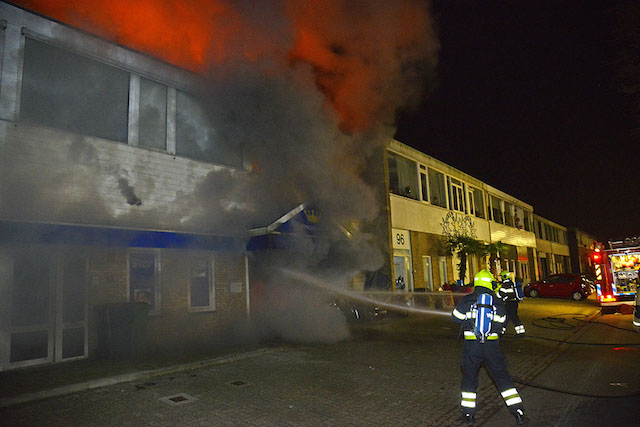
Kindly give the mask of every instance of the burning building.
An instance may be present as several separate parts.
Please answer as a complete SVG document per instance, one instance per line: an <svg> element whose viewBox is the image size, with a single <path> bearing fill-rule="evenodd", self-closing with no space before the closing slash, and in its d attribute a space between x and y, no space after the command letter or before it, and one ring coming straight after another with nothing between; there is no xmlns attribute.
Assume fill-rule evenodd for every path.
<svg viewBox="0 0 640 427"><path fill-rule="evenodd" d="M384 214L384 173L368 172L367 163L373 155L383 159L396 108L420 94L423 70L431 70L435 50L428 16L420 0L393 7L386 2L277 2L281 8L259 6L260 2L62 1L25 0L16 5L0 3L0 328L0 370L89 357L102 351L113 352L117 341L153 348L211 345L244 325L250 313L248 231L265 227L303 203L313 203L323 219L317 229L329 243L313 248L310 268L342 279L362 270L375 270L390 263L382 253L388 243L388 219ZM344 224L362 224L361 231L344 240ZM125 324L129 330L115 337Z"/></svg>

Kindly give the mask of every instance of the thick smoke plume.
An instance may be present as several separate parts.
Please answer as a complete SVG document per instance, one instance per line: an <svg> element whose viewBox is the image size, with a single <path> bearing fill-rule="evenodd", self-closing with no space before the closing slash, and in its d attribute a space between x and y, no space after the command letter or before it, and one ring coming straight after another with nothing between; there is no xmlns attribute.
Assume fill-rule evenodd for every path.
<svg viewBox="0 0 640 427"><path fill-rule="evenodd" d="M331 283L345 282L361 271L379 269L385 262L375 235L362 232L382 214L381 183L363 179L369 168L382 168L382 158L371 159L394 133L393 123L397 109L415 105L428 85L434 66L437 48L426 1L348 0L217 1L203 0L93 0L23 0L21 4L49 16L201 74L208 83L201 90L218 138L242 145L246 162L254 165L252 174L221 168L209 174L192 193L178 195L193 207L189 212L174 212L182 222L202 231L241 235L253 227L266 226L301 203L311 204L321 213L319 245L302 238L297 248L298 258L270 256L269 265L305 268L326 276ZM299 302L318 298L303 298L300 290L283 295L279 287L279 307L300 321L311 309ZM119 176L119 189L135 210L139 202L134 171L130 176ZM282 279L274 275L268 286L279 285ZM171 205L157 207L159 212L171 212ZM282 320L282 312L275 312L275 318ZM345 238L344 230L351 232L351 238ZM311 331L296 324L296 330Z"/></svg>

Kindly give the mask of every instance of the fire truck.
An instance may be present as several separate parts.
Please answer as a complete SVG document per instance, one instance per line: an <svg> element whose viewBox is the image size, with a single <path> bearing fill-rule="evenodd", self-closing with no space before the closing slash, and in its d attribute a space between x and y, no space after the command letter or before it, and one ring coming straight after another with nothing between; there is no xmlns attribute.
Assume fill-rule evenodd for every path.
<svg viewBox="0 0 640 427"><path fill-rule="evenodd" d="M608 241L606 246L601 243L597 243L593 257L595 267L597 298L603 312L609 312L618 310L626 314L630 314L635 304L636 291L640 284L639 274L640 266L640 237L634 237L615 241Z"/></svg>

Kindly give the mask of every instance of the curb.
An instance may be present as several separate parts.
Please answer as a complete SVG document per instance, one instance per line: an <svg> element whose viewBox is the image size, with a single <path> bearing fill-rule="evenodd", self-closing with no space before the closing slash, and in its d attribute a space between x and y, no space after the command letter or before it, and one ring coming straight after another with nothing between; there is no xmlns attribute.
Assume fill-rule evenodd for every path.
<svg viewBox="0 0 640 427"><path fill-rule="evenodd" d="M238 354L232 354L212 359L194 362L157 369L133 372L68 385L46 390L24 394L13 397L0 399L0 408L3 408L33 401L63 396L69 394L112 385L120 383L128 382L201 368L214 366L255 357L276 352L280 350L279 348L267 348Z"/></svg>

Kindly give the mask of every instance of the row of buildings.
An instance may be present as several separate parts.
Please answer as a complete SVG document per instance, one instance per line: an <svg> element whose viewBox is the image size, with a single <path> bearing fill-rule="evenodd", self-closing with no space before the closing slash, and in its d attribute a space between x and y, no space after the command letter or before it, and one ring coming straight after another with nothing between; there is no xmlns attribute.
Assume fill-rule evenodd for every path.
<svg viewBox="0 0 640 427"><path fill-rule="evenodd" d="M507 270L525 283L558 273L572 273L593 274L592 252L597 238L576 228L568 228L536 214L533 206L396 140L390 142L387 153L387 165L388 213L391 232L392 263L394 282L405 283L405 290L437 290L446 284L456 283L459 279L457 272L460 259L447 251L445 244L447 237L455 233L470 236L484 243L503 242L508 250L499 257L500 269ZM480 269L488 266L488 256L470 255L467 260L465 283Z"/></svg>
<svg viewBox="0 0 640 427"><path fill-rule="evenodd" d="M86 358L116 347L117 341L144 343L150 349L198 347L220 342L247 323L252 309L252 287L256 279L249 261L247 235L225 235L184 220L193 205L198 183L217 174L227 178L251 172L239 143L217 140L198 97L198 77L179 68L2 1L0 9L0 371ZM533 206L394 140L380 162L380 193L385 193L389 256L385 274L403 278L404 286L393 291L436 289L457 279L453 269L458 260L443 249L444 227L470 227L479 241L508 243L509 251L501 260L502 266L527 281L559 271L589 271L588 251L594 238L535 215ZM301 206L282 206L283 217L253 234L261 250L269 246L269 235L309 210ZM471 275L487 261L472 257L468 270ZM131 327L143 317L144 329Z"/></svg>

